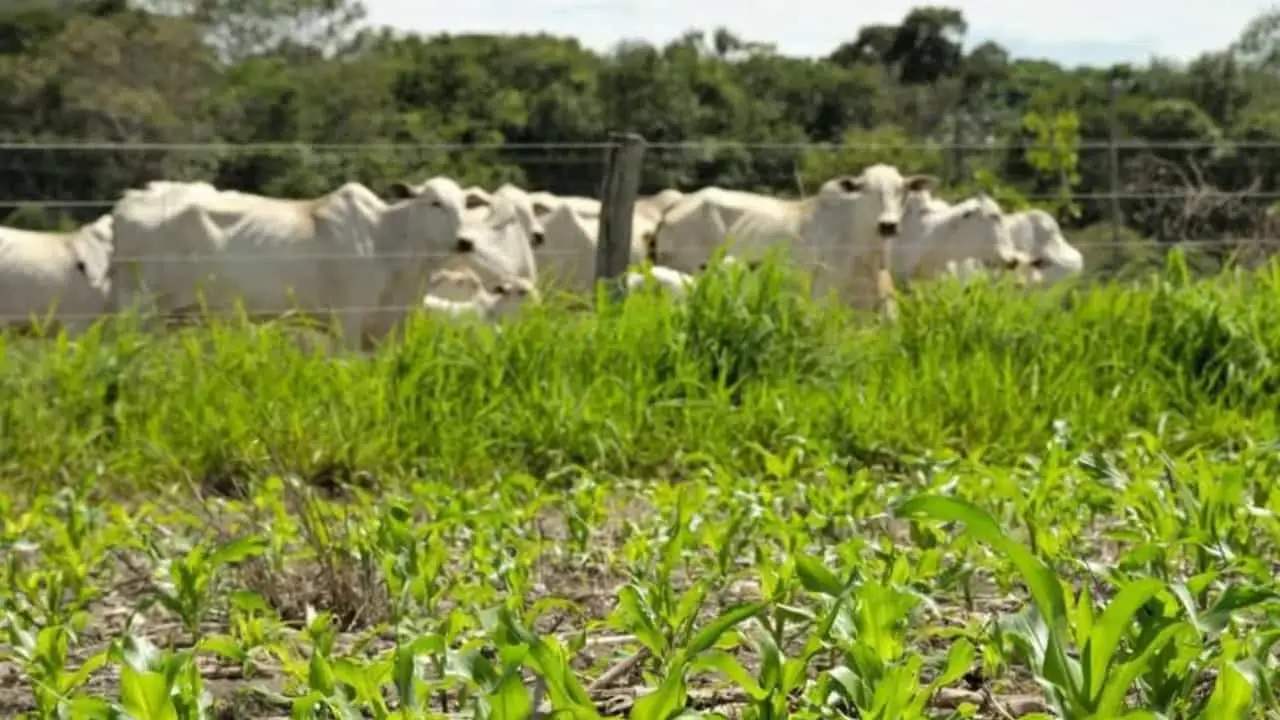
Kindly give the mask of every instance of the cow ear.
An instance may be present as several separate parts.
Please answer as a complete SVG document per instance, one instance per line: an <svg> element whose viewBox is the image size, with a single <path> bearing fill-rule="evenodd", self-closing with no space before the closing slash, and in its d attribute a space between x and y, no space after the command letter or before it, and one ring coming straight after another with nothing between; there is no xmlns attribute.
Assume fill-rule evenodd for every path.
<svg viewBox="0 0 1280 720"><path fill-rule="evenodd" d="M536 216L540 216L551 213L554 208L550 205L542 201L534 201L532 204L532 209Z"/></svg>
<svg viewBox="0 0 1280 720"><path fill-rule="evenodd" d="M913 175L906 178L906 186L908 190L916 192L927 190L933 190L940 183L936 176L924 174L926 175Z"/></svg>
<svg viewBox="0 0 1280 720"><path fill-rule="evenodd" d="M466 193L465 208L470 209L478 207L491 206L491 198L486 194L482 194L478 192L470 191Z"/></svg>
<svg viewBox="0 0 1280 720"><path fill-rule="evenodd" d="M397 201L415 197L417 193L408 183L401 181L396 181L391 184L386 192L388 196L392 201Z"/></svg>
<svg viewBox="0 0 1280 720"><path fill-rule="evenodd" d="M850 193L859 192L864 188L865 184L864 180L860 177L849 176L845 176L838 179L838 185L842 191Z"/></svg>

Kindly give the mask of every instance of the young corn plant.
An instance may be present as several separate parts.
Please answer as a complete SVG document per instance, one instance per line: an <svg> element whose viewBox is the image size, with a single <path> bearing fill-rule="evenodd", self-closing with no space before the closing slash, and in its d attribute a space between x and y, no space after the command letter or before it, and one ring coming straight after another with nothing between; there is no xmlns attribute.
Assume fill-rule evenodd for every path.
<svg viewBox="0 0 1280 720"><path fill-rule="evenodd" d="M148 602L157 602L178 617L187 631L198 641L202 635L202 621L213 606L216 590L216 581L229 567L265 552L270 545L264 537L251 535L232 539L223 543L199 542L177 559L162 558L160 565L160 577Z"/></svg>
<svg viewBox="0 0 1280 720"><path fill-rule="evenodd" d="M35 717L45 720L72 720L87 712L96 712L93 700L81 693L92 674L107 664L108 658L106 652L93 654L73 668L70 655L72 633L65 627L53 625L35 630L29 626L22 626L19 618L10 615L5 621L6 648L0 649L0 660L13 663L22 671L32 690Z"/></svg>
<svg viewBox="0 0 1280 720"><path fill-rule="evenodd" d="M1164 670L1157 657L1176 642L1197 632L1194 623L1185 617L1173 618L1150 612L1149 607L1171 593L1166 583L1154 578L1138 578L1120 586L1105 607L1096 606L1087 587L1073 603L1062 582L1044 562L1008 536L988 513L965 501L937 496L917 496L903 503L898 512L904 516L922 516L963 523L970 534L993 547L1015 565L1031 593L1033 604L1014 616L1000 619L996 636L1016 649L1018 658L1029 665L1058 716L1065 719L1150 717L1149 711L1129 708L1129 697L1146 674L1154 677L1158 686ZM1236 707L1240 702L1240 686L1235 684L1223 689L1216 707ZM1232 683L1235 674L1229 673L1223 683ZM1174 658L1173 667L1187 664Z"/></svg>

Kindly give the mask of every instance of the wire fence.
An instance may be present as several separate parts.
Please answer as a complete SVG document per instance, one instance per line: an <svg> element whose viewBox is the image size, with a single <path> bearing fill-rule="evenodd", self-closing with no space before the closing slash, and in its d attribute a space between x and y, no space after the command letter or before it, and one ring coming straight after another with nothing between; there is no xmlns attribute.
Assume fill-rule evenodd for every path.
<svg viewBox="0 0 1280 720"><path fill-rule="evenodd" d="M613 141L561 143L319 144L289 143L222 144L210 143L0 142L0 208L12 209L3 224L40 230L55 217L63 229L111 210L126 190L157 180L210 182L219 188L282 198L318 197L351 180L380 192L396 180L417 180L440 174L491 190L503 182L562 195L601 196L608 153L618 145ZM1280 151L1280 142L1149 141L1119 138L1082 140L1076 147L1080 183L1070 188L1069 199L1083 209L1084 220L1066 228L1068 241L1086 256L1086 273L1102 268L1115 275L1127 268L1153 269L1172 246L1201 255L1205 271L1220 269L1228 256L1244 254L1255 262L1272 257L1280 243L1280 232L1269 224L1269 206L1280 197ZM1030 143L917 141L904 144L756 143L714 140L693 142L646 142L643 161L644 193L671 187L688 193L710 185L792 197L833 173L853 174L872 162L898 163L905 174L923 170L915 165L933 163L945 189L965 185L964 167L994 168L996 180L1019 188L1022 199L1048 205L1064 198L1054 181L1028 172L1021 154L1036 148ZM118 254L114 261L177 264L203 263L271 265L332 260L355 261L350 253L292 251L275 254L262 253ZM548 266L595 250L553 246L536 249L535 257ZM391 260L449 259L454 252L419 249L378 256ZM364 307L342 309L339 314L375 312ZM406 312L410 305L375 309ZM820 252L828 247L809 244L808 249Z"/></svg>
<svg viewBox="0 0 1280 720"><path fill-rule="evenodd" d="M283 197L314 197L348 180L380 186L405 173L448 174L470 184L495 185L505 181L554 193L597 195L609 142L515 143L375 143L371 144L281 143L220 144L216 143L0 142L0 209L31 207L52 210L89 211L110 208L124 190L154 179L211 181L220 187ZM1054 202L1061 197L1060 183L1027 170L1024 154L1037 147L1025 142L914 141L904 144L759 143L715 140L694 142L647 142L643 186L688 189L709 185L793 195L815 185L823 173L850 172L877 160L896 161L906 173L926 164L950 185L969 182L975 168L986 168L999 181L1018 186L1022 197L1034 203ZM1230 197L1233 202L1258 205L1279 201L1280 142L1114 139L1083 139L1076 147L1080 180L1069 192L1075 202L1095 207L1093 213L1123 225L1130 208L1111 208L1109 203L1202 200L1208 195Z"/></svg>
<svg viewBox="0 0 1280 720"><path fill-rule="evenodd" d="M422 150L445 151L531 151L606 150L615 144L608 141L581 142L421 143L343 143L277 142L225 143L67 142L0 142L0 151L26 150L85 151L264 152L307 150L354 152ZM995 140L984 142L920 141L887 143L761 142L710 139L694 141L646 141L649 150L699 151L713 148L733 147L754 150L859 150L882 151L948 149L975 150L1024 150L1037 148L1034 143ZM1143 140L1144 139L1083 139L1075 147L1082 151L1114 148L1151 150L1268 149L1280 148L1280 141Z"/></svg>
<svg viewBox="0 0 1280 720"><path fill-rule="evenodd" d="M377 187L406 174L449 174L467 183L491 186L507 181L552 193L597 195L609 142L431 144L413 143L338 144L275 143L229 144L212 143L0 142L0 208L87 211L110 209L125 189L156 179L209 181L223 188L283 197L314 197L350 179ZM1032 203L1054 203L1062 197L1061 183L1028 170L1023 155L1036 147L1029 143L916 141L904 144L757 143L713 140L694 142L647 142L643 185L650 188L673 187L684 190L710 185L790 196L811 188L826 174L850 173L874 161L897 162L905 172L922 171L910 165L928 165L949 185L965 184L980 166ZM1119 225L1134 213L1126 206L1161 201L1202 203L1216 201L1257 206L1280 200L1280 151L1280 142L1222 142L1121 139L1083 139L1077 147L1079 182L1068 190L1071 200L1087 206L1085 215L1101 215Z"/></svg>
<svg viewBox="0 0 1280 720"><path fill-rule="evenodd" d="M139 262L163 264L182 264L207 263L212 260L222 263L246 263L256 265L277 263L288 264L303 262L335 260L376 263L388 260L434 259L441 260L456 259L458 255L456 251L422 249L396 252L380 252L375 256L361 256L348 252L298 252L290 251L273 254L258 252L214 252L177 255L167 254L121 254L113 258L119 262ZM1237 247L1245 244L1271 248L1280 248L1280 238L1218 238L1184 241L1174 244L1147 242L1151 247L1166 249L1176 247L1182 249ZM578 249L566 248L540 248L533 251L534 258L577 258L587 256L594 257L595 248ZM1070 241L1071 246L1082 250L1111 248L1114 244L1106 240ZM847 245L833 242L806 244L805 250L818 251L847 249Z"/></svg>
<svg viewBox="0 0 1280 720"><path fill-rule="evenodd" d="M97 209L110 210L120 199L64 200L53 200L33 198L0 199L0 208L41 207L52 209ZM1156 191L1145 192L1089 192L1073 193L1073 199L1077 201L1124 200L1175 200L1185 198L1184 192ZM1270 201L1280 199L1280 191L1252 191L1246 190L1239 193L1240 198L1248 200ZM1057 200L1059 196L1053 193L1029 193L1021 196L1026 200L1036 202Z"/></svg>

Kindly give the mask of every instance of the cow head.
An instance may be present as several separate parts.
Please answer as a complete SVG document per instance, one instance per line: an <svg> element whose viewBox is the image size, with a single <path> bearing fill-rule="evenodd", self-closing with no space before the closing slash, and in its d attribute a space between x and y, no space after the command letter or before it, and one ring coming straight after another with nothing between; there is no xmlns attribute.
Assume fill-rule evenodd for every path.
<svg viewBox="0 0 1280 720"><path fill-rule="evenodd" d="M536 266L526 221L519 204L506 194L498 192L493 194L489 204L482 208L475 208L466 212L455 239L454 251L465 258L465 262L488 281L498 281L509 277L536 276Z"/></svg>
<svg viewBox="0 0 1280 720"><path fill-rule="evenodd" d="M858 176L840 176L823 185L822 193L837 193L848 196L856 196L858 200L858 226L873 225L879 237L892 238L897 236L903 212L905 195L910 191L927 189L938 182L936 177L929 175L914 175L904 178L895 166L884 164L875 164L866 168Z"/></svg>
<svg viewBox="0 0 1280 720"><path fill-rule="evenodd" d="M537 304L541 302L541 297L537 289L531 282L518 278L508 278L493 285L490 290L490 306L489 313L491 317L500 318L515 314L527 303Z"/></svg>
<svg viewBox="0 0 1280 720"><path fill-rule="evenodd" d="M1031 258L1015 246L1009 224L1000 206L993 198L983 193L953 207L945 217L945 222L950 225L944 241L951 245L950 254L958 258L975 258L983 265L994 270L1002 270L1015 273L1020 279L1025 279L1026 269L1031 265Z"/></svg>
<svg viewBox="0 0 1280 720"><path fill-rule="evenodd" d="M546 237L545 230L531 197L525 190L509 183L503 185L495 192L493 196L504 198L509 201L528 239L530 246L535 248L544 245Z"/></svg>
<svg viewBox="0 0 1280 720"><path fill-rule="evenodd" d="M110 271L113 252L113 216L107 213L91 224L83 226L70 235L69 241L70 249L75 259L75 268L87 279L91 286L104 292L110 289Z"/></svg>

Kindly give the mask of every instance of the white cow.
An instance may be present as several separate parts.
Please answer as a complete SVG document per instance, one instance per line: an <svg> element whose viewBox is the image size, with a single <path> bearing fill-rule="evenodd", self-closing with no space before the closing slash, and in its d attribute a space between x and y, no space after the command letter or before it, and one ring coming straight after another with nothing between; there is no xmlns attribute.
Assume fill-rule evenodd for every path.
<svg viewBox="0 0 1280 720"><path fill-rule="evenodd" d="M788 247L794 260L813 269L812 291L819 296L834 289L845 302L861 307L871 307L892 297L893 285L886 261L902 215L902 201L908 180L893 166L878 164L866 168L860 175L837 177L823 184L816 195L798 201L709 187L684 197L664 215L654 235L654 262L691 274L707 263L716 247L727 240L731 246L730 253L747 262L760 259L768 249L780 245ZM910 182L922 182L933 178L916 176Z"/></svg>
<svg viewBox="0 0 1280 720"><path fill-rule="evenodd" d="M570 205L564 204L556 207L542 219L546 242L539 249L541 276L549 287L576 293L592 293L595 287L597 242L599 221L576 213Z"/></svg>
<svg viewBox="0 0 1280 720"><path fill-rule="evenodd" d="M544 216L561 207L567 207L572 211L582 216L590 218L599 218L601 210L601 201L595 198L580 196L563 196L543 191L529 193L530 201L535 212L539 217Z"/></svg>
<svg viewBox="0 0 1280 720"><path fill-rule="evenodd" d="M112 217L108 214L71 232L42 232L0 227L0 318L4 325L26 327L31 320L52 320L49 331L60 325L70 338L79 335L97 318L110 310L110 267L113 248Z"/></svg>
<svg viewBox="0 0 1280 720"><path fill-rule="evenodd" d="M491 204L492 199L492 195L484 189L478 186L473 185L463 189L467 199L466 206L468 209L479 206Z"/></svg>
<svg viewBox="0 0 1280 720"><path fill-rule="evenodd" d="M521 279L513 278L497 284L490 289L485 287L479 275L468 268L461 270L441 270L432 274L427 285L428 293L423 299L423 307L429 312L455 318L472 316L491 321L515 314L527 302L540 302L540 296L535 286Z"/></svg>
<svg viewBox="0 0 1280 720"><path fill-rule="evenodd" d="M1031 209L1004 214L1015 248L1028 258L1026 265L1019 270L1019 281L1030 285L1051 284L1083 269L1083 258L1079 250L1070 245L1063 235L1059 225L1052 215L1040 209ZM951 267L950 271L966 283L987 276L985 269L976 258L971 258L969 262ZM951 208L950 204L933 196L928 188L916 190L918 207L923 207L927 213ZM895 274L909 275L905 254L895 253L893 259Z"/></svg>
<svg viewBox="0 0 1280 720"><path fill-rule="evenodd" d="M1019 251L1013 242L1008 224L998 203L984 193L947 207L931 204L932 196L922 187L913 187L909 184L910 191L904 205L899 241L893 249L893 266L913 281L934 279L961 266L963 275L972 276L973 261L984 267L1021 271L1030 264L1030 258Z"/></svg>
<svg viewBox="0 0 1280 720"><path fill-rule="evenodd" d="M456 270L464 266L479 274L485 284L491 286L515 277L532 284L537 282L538 268L533 248L542 246L545 240L545 232L542 222L533 213L528 194L516 186L507 183L491 194L469 190L466 194L467 210L458 237L458 247L464 254L448 266Z"/></svg>
<svg viewBox="0 0 1280 720"><path fill-rule="evenodd" d="M638 197L634 205L632 227L632 261L638 261L648 256L654 230L665 212L685 195L676 189L665 189L653 195ZM582 218L593 222L592 227L598 228L601 212L601 202L593 198L577 196L559 196L546 192L528 193L534 213L546 222L550 215L560 208L565 208Z"/></svg>
<svg viewBox="0 0 1280 720"><path fill-rule="evenodd" d="M656 224L668 210L685 197L684 193L675 189L668 188L649 196L641 196L636 203L636 214Z"/></svg>
<svg viewBox="0 0 1280 720"><path fill-rule="evenodd" d="M1039 209L1030 209L1011 214L1006 217L1015 246L1030 258L1027 282L1031 284L1051 284L1083 271L1084 263L1082 254L1066 240L1058 223L1050 213Z"/></svg>
<svg viewBox="0 0 1280 720"><path fill-rule="evenodd" d="M553 288L581 294L595 292L599 220L578 214L568 204L557 207L544 217L543 224L546 234L546 242L539 252L541 259L539 263L540 276ZM679 271L655 265L655 271L667 278L659 282L665 286L675 287L674 275L668 275ZM645 248L633 244L630 259L630 264L638 264L646 260Z"/></svg>
<svg viewBox="0 0 1280 720"><path fill-rule="evenodd" d="M117 220L116 230L123 228L126 234L146 230L159 232L173 218L193 204L199 204L213 223L222 229L233 225L250 209L274 202L272 198L231 190L221 190L208 183L200 181L193 182L159 180L148 182L144 189L127 189L111 213Z"/></svg>
<svg viewBox="0 0 1280 720"><path fill-rule="evenodd" d="M231 310L238 302L251 317L270 317L295 309L309 315L338 317L346 343L364 346L369 338L383 336L411 307L420 305L421 287L432 270L454 257L489 249L490 237L479 237L464 243L458 236L464 226L465 194L455 181L438 176L413 189L400 182L394 192L406 198L389 205L360 183L347 183L323 197L306 200L288 200L245 195L233 203L221 194L190 195L175 214L148 205L157 199L144 192L125 197L114 209L117 270L112 289L119 289L117 306L140 299L144 307L170 313L196 310L201 290L210 309ZM237 216L218 223L219 213Z"/></svg>
<svg viewBox="0 0 1280 720"><path fill-rule="evenodd" d="M540 216L548 214L557 208L566 205L574 212L585 217L600 218L602 204L598 199L580 196L562 196L543 191L528 193L535 212ZM635 212L637 216L655 223L661 218L662 214L685 195L680 191L673 189L666 189L649 196L640 195L635 202Z"/></svg>

